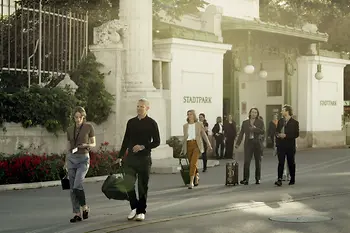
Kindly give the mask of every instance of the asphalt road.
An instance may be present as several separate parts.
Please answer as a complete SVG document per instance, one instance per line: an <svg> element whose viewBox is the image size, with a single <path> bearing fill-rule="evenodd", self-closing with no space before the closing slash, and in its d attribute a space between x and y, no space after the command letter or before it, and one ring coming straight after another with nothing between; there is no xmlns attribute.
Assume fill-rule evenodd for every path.
<svg viewBox="0 0 350 233"><path fill-rule="evenodd" d="M94 183L86 184L87 199L91 209L91 217L86 221L75 224L68 223L71 216L72 218L69 194L58 187L30 190L0 192L0 232L13 233L59 233L82 232L165 233L186 233L190 232L215 233L267 232L290 233L304 232L331 233L350 232L350 226L347 222L350 215L350 183L350 149L332 149L328 150L311 150L297 153L297 177L295 186L274 187L273 183L276 177L276 158L270 155L265 155L262 168L262 184L254 185L254 163L252 163L251 185L246 186L224 187L224 160L221 166L209 169L207 173L201 174L200 186L192 190L185 189L179 174L155 175L151 177L147 219L143 222L125 221L129 210L128 202L107 200L100 191L101 183ZM300 217L332 217L334 220L316 223L284 223L272 221L268 218L277 216ZM242 159L240 155L240 175L242 175Z"/></svg>

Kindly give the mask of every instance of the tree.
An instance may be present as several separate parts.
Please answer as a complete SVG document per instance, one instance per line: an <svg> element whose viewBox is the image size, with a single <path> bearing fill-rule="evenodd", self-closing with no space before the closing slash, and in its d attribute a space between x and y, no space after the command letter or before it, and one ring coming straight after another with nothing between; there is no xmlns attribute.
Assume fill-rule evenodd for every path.
<svg viewBox="0 0 350 233"><path fill-rule="evenodd" d="M42 0L42 4L45 6L49 6L54 7L60 9L72 9L75 11L89 12L89 20L93 26L97 26L107 21L118 18L119 6L119 0ZM162 10L168 16L174 19L177 19L183 15L188 14L195 13L199 12L199 9L207 4L204 0L153 0L153 15L155 20L160 20ZM40 0L22 0L21 2L25 5L38 4Z"/></svg>
<svg viewBox="0 0 350 233"><path fill-rule="evenodd" d="M312 23L316 24L321 32L325 32L329 34L329 42L321 46L325 49L341 52L342 51L350 51L350 42L349 44L350 34L348 31L350 24L350 1L346 0L267 0L260 0L260 14L262 20L267 21L276 22L285 25L300 27L307 23Z"/></svg>

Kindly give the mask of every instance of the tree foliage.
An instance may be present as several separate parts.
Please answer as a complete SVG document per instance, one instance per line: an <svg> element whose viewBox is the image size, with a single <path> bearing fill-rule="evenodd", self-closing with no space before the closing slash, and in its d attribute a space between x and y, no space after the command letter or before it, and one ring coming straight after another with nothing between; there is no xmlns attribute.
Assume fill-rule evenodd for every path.
<svg viewBox="0 0 350 233"><path fill-rule="evenodd" d="M119 6L119 0L42 0L43 6L49 6L54 7L60 9L73 9L74 11L89 12L89 20L93 26L99 25L107 21L118 18ZM185 14L197 13L200 7L202 7L207 3L203 0L153 0L153 15L155 20L159 20L163 12L167 15L174 19L176 19ZM40 0L22 0L21 3L27 5L38 4Z"/></svg>
<svg viewBox="0 0 350 233"><path fill-rule="evenodd" d="M320 32L325 32L329 34L329 42L323 45L323 48L336 51L350 51L350 44L349 42L350 34L348 30L350 23L350 1L346 0L260 0L260 15L262 20L280 23L280 24L300 27L307 23L312 23L317 25Z"/></svg>

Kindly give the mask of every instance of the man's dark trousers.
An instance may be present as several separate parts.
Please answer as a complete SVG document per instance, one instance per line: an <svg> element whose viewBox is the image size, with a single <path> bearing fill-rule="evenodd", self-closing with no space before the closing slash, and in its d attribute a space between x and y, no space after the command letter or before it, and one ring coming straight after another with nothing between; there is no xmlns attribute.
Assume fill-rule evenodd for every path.
<svg viewBox="0 0 350 233"><path fill-rule="evenodd" d="M150 175L151 165L152 164L150 156L147 156L135 154L129 154L126 159L124 166L125 178L128 183L132 184L129 192L128 193L131 210L136 209L136 214L146 214L147 203L148 185ZM135 188L136 178L138 181L138 187L139 199L137 199Z"/></svg>
<svg viewBox="0 0 350 233"><path fill-rule="evenodd" d="M285 159L287 158L287 162L290 174L291 181L295 181L295 170L296 172L295 157L296 150L295 148L281 147L277 147L278 159L278 179L282 179L284 168L285 163Z"/></svg>
<svg viewBox="0 0 350 233"><path fill-rule="evenodd" d="M232 159L233 157L233 150L234 142L233 138L228 139L227 137L226 141L225 150L225 158L228 159Z"/></svg>
<svg viewBox="0 0 350 233"><path fill-rule="evenodd" d="M255 177L256 181L261 179L261 151L260 142L256 140L251 140L246 143L245 142L244 155L244 180L249 181L250 173L250 167L251 161L254 155L255 165Z"/></svg>

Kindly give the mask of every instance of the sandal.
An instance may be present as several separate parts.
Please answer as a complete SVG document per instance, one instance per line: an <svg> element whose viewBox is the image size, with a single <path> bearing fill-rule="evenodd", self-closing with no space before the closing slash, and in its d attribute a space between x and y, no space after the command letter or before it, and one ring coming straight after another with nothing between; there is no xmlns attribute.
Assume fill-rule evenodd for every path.
<svg viewBox="0 0 350 233"><path fill-rule="evenodd" d="M80 216L76 215L71 219L70 218L70 222L73 223L82 221L82 218Z"/></svg>
<svg viewBox="0 0 350 233"><path fill-rule="evenodd" d="M199 185L199 181L200 177L199 178L199 173L197 173L195 177L195 179L194 186L198 186Z"/></svg>

